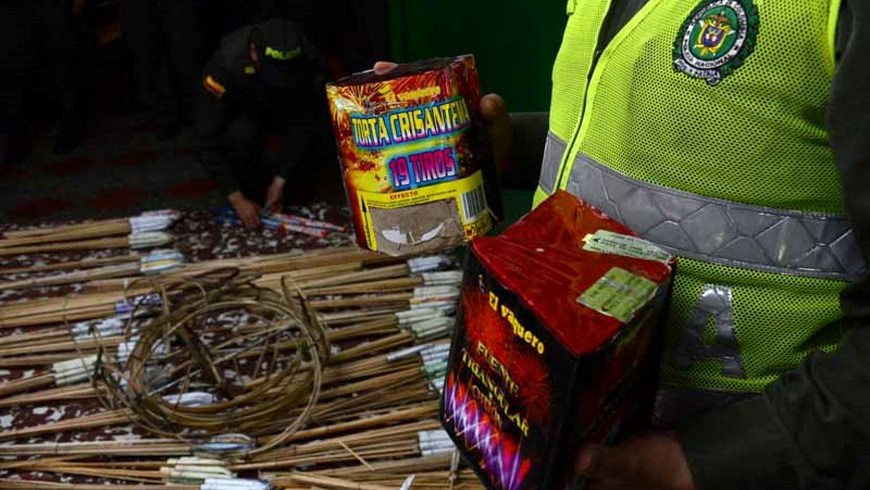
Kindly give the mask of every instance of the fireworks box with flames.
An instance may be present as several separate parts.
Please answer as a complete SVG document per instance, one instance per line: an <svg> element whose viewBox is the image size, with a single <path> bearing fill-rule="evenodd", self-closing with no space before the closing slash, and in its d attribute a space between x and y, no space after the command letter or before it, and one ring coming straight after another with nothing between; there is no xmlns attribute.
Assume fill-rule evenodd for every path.
<svg viewBox="0 0 870 490"><path fill-rule="evenodd" d="M490 158L483 143L481 119L479 113L480 89L473 56L455 58L434 59L400 66L385 76L366 71L328 85L327 90L348 201L352 210L358 245L393 255L413 254L449 248L488 231L493 226L484 189L483 162Z"/></svg>
<svg viewBox="0 0 870 490"><path fill-rule="evenodd" d="M581 443L609 441L649 420L658 381L657 373L661 347L661 318L671 283L672 259L665 251L633 235L628 229L571 195L560 191L500 236L473 240L465 274L461 311L453 343L441 411L442 424L487 487L500 490L549 490L578 487L572 464Z"/></svg>

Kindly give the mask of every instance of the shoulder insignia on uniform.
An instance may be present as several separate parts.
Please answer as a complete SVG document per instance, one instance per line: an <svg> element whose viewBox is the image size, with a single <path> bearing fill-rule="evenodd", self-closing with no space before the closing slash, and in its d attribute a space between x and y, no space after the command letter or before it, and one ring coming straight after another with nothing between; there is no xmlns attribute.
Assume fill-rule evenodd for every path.
<svg viewBox="0 0 870 490"><path fill-rule="evenodd" d="M220 83L214 79L211 75L207 75L203 83L205 89L217 98L221 98L226 92L226 88Z"/></svg>
<svg viewBox="0 0 870 490"><path fill-rule="evenodd" d="M742 66L755 49L760 23L758 9L753 0L702 0L682 26L674 43L674 69L695 78L703 79L711 86L715 86Z"/></svg>

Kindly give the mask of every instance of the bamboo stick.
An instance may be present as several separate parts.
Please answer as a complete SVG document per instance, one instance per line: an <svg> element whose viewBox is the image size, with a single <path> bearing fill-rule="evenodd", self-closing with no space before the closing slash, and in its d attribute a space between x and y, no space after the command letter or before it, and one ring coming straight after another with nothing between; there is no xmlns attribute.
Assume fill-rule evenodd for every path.
<svg viewBox="0 0 870 490"><path fill-rule="evenodd" d="M132 413L126 409L109 411L46 424L38 426L0 432L0 441L20 439L47 434L63 432L71 430L81 430L107 426L124 423L130 420Z"/></svg>
<svg viewBox="0 0 870 490"><path fill-rule="evenodd" d="M43 404L57 401L76 400L80 400L98 396L100 387L95 388L90 384L78 384L74 385L39 391L34 393L29 393L11 396L0 399L0 408L6 408L18 405Z"/></svg>
<svg viewBox="0 0 870 490"><path fill-rule="evenodd" d="M71 233L96 227L114 229L125 229L124 233L129 233L129 220L125 218L116 218L102 221L52 227L48 227L13 231L8 231L3 234L6 239L13 239L40 236Z"/></svg>
<svg viewBox="0 0 870 490"><path fill-rule="evenodd" d="M67 284L119 277L125 277L139 273L140 267L140 263L131 263L109 266L93 269L87 269L82 271L58 275L13 281L4 282L0 282L0 290L5 290L24 289Z"/></svg>
<svg viewBox="0 0 870 490"><path fill-rule="evenodd" d="M95 268L110 265L114 265L131 262L138 262L140 258L139 254L120 255L119 256L93 259L86 259L75 261L35 266L7 268L0 268L0 275L29 274L62 270Z"/></svg>
<svg viewBox="0 0 870 490"><path fill-rule="evenodd" d="M298 473L290 475L291 479L297 482L316 485L322 485L330 488L350 490L394 490L394 488L379 485L367 484L358 484L350 481L332 477L309 475Z"/></svg>
<svg viewBox="0 0 870 490"><path fill-rule="evenodd" d="M0 248L0 256L23 255L37 253L55 252L64 251L74 251L93 250L117 248L126 248L130 246L129 238L125 237L117 238L104 238L71 242L51 243L13 247Z"/></svg>
<svg viewBox="0 0 870 490"><path fill-rule="evenodd" d="M43 482L28 480L22 480L0 479L0 490L38 490L42 489L51 490L105 490L113 487L103 484L82 484ZM140 485L134 486L135 490L166 490L167 488L164 484L158 485ZM173 485L172 490L200 490L200 485Z"/></svg>
<svg viewBox="0 0 870 490"><path fill-rule="evenodd" d="M82 441L63 443L44 443L5 445L0 445L0 456L37 456L41 455L60 456L97 456L109 454L117 456L164 457L190 455L192 448L190 444L176 440L164 439L151 439L139 441L102 441L98 442Z"/></svg>

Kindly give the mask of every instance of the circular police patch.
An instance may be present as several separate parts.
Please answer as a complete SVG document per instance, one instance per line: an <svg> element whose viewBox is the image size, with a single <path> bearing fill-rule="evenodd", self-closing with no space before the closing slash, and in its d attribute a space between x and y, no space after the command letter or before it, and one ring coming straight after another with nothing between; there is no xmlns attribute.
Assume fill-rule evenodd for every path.
<svg viewBox="0 0 870 490"><path fill-rule="evenodd" d="M674 68L692 77L706 80L709 85L714 86L743 65L747 57L751 55L755 47L760 24L758 10L753 0L703 0L683 25L674 44Z"/></svg>

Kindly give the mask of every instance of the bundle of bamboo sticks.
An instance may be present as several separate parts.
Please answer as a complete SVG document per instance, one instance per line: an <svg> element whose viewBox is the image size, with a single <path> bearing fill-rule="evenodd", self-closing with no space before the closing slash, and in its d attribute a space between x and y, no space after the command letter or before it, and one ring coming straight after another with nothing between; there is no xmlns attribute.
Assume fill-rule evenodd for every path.
<svg viewBox="0 0 870 490"><path fill-rule="evenodd" d="M4 232L4 240L0 241L1 246L19 246L40 243L69 241L155 231L161 231L168 228L180 218L180 213L172 209L146 212L134 217L103 220L78 224L39 228L24 230L10 231Z"/></svg>
<svg viewBox="0 0 870 490"><path fill-rule="evenodd" d="M4 256L48 252L92 250L114 248L151 248L166 245L172 241L172 236L164 232L181 216L178 212L171 210L144 213L136 217L116 219L56 227L6 232L0 242L0 256Z"/></svg>
<svg viewBox="0 0 870 490"><path fill-rule="evenodd" d="M219 271L229 280L241 274L257 273L256 286L281 291L290 279L299 287L313 313L325 326L324 338L332 347L321 377L321 390L304 426L276 446L242 459L228 458L220 450L227 442L177 440L173 436L93 443L25 442L32 438L53 438L60 434L139 422L130 405L110 405L95 414L0 432L0 441L16 441L14 445L0 445L0 457L15 456L17 460L0 462L0 470L31 471L103 479L158 489L167 483L167 468L177 468L181 458L220 459L234 479L210 478L225 471L174 471L176 475L210 476L171 488L259 488L264 482L279 489L403 488L482 488L468 469L461 469L437 419L439 390L443 385L453 313L458 299L461 275L448 257L401 260L347 248L304 253L190 264L160 277L142 281L135 278L89 281L82 293L65 298L0 307L0 327L32 326L39 330L0 337L0 363L39 369L42 374L28 384L0 389L0 408L105 397L113 388L109 379L97 377L59 387L54 363L75 361L97 354L102 358L118 357L136 333L159 317L172 285ZM297 365L297 380L281 385L270 384L270 369L255 370L262 362L263 348L244 350L269 335L269 324L257 321L263 314L255 307L244 310L249 319L230 318L228 322L202 322L198 332L216 356L234 354L225 361L237 373L247 373L238 388L248 390L264 387L264 393L288 393L305 386L314 366L305 360ZM305 408L302 398L282 414L269 420L250 434L258 447L268 447ZM205 409L218 398L196 398L203 385L202 373L196 386L156 393L168 404L187 404L190 411ZM196 380L194 362L185 366L175 365L163 383L178 380ZM288 338L268 347L291 357L298 347ZM62 484L26 487L31 488L89 488ZM118 314L135 310L139 318L128 322ZM0 488L23 488L14 481L0 480Z"/></svg>
<svg viewBox="0 0 870 490"><path fill-rule="evenodd" d="M81 283L116 278L128 278L134 276L159 274L182 266L186 259L179 251L169 249L167 250L156 250L144 255L136 255L132 261L127 259L112 261L116 263L94 267L87 267L77 271L11 281L0 282L0 290L24 289Z"/></svg>

